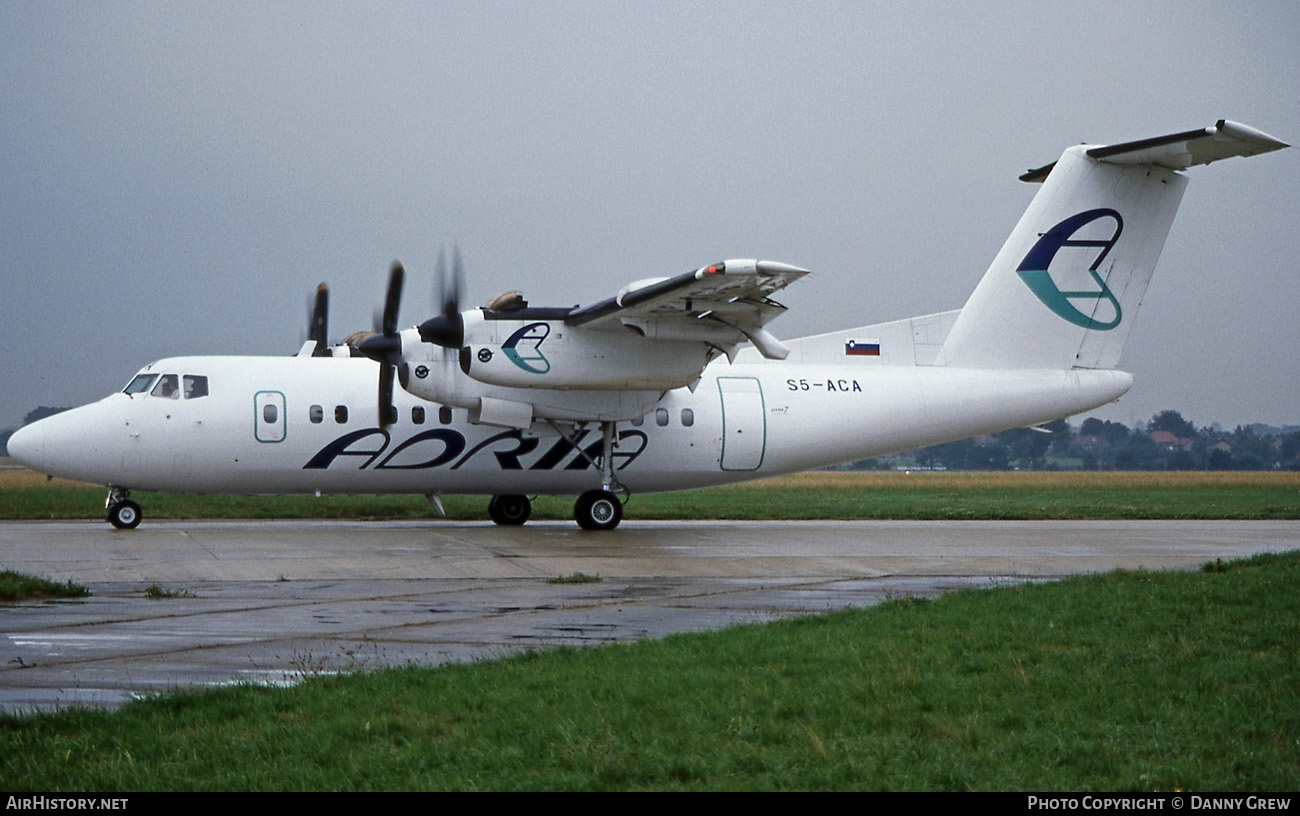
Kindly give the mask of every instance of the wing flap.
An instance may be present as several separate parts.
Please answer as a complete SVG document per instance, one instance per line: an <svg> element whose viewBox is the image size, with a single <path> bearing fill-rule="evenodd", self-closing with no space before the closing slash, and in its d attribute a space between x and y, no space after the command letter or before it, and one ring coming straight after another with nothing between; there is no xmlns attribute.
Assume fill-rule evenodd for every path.
<svg viewBox="0 0 1300 816"><path fill-rule="evenodd" d="M625 321L704 318L715 314L730 325L736 319L745 326L735 325L737 329L759 328L785 309L768 297L806 274L808 270L773 261L729 260L674 277L631 284L614 297L573 310L564 322L573 327L621 327Z"/></svg>

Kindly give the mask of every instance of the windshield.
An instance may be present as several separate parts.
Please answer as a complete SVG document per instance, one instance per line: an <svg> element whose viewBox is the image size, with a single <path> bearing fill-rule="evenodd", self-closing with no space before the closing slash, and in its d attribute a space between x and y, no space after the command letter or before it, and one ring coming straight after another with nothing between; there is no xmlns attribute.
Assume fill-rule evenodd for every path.
<svg viewBox="0 0 1300 816"><path fill-rule="evenodd" d="M209 395L209 383L207 375L184 374L183 376L175 374L141 373L134 377L124 390L127 395L142 395L170 399L198 399Z"/></svg>
<svg viewBox="0 0 1300 816"><path fill-rule="evenodd" d="M164 374L151 392L151 396L173 399L180 399L180 392L177 374Z"/></svg>
<svg viewBox="0 0 1300 816"><path fill-rule="evenodd" d="M158 374L139 374L124 388L124 393L130 395L148 392Z"/></svg>

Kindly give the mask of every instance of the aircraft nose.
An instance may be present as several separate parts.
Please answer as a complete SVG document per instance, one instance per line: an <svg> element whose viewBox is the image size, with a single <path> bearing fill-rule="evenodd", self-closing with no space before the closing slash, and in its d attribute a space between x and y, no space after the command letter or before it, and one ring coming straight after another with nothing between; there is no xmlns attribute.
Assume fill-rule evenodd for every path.
<svg viewBox="0 0 1300 816"><path fill-rule="evenodd" d="M38 471L43 471L45 462L44 430L39 421L18 430L9 438L7 445L8 455L28 468Z"/></svg>

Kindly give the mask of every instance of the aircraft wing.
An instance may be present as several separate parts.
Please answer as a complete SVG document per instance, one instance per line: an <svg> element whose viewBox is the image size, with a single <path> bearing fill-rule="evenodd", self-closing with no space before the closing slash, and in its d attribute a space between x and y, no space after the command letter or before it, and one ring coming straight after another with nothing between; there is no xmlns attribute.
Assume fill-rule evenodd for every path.
<svg viewBox="0 0 1300 816"><path fill-rule="evenodd" d="M786 308L770 298L772 294L807 274L808 270L777 262L749 260L728 260L673 277L638 281L625 287L616 296L571 311L565 320L566 325L598 329L629 328L655 336L700 340L721 345L733 345L748 338L765 357L783 359L789 351L763 328ZM719 339L736 333L733 343Z"/></svg>

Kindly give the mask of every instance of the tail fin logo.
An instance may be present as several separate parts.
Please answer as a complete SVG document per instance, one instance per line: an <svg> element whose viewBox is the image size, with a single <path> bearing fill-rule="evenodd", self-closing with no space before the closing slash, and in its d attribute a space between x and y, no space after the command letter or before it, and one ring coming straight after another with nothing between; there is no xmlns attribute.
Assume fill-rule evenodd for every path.
<svg viewBox="0 0 1300 816"><path fill-rule="evenodd" d="M1072 324L1091 330L1107 331L1116 328L1121 322L1122 312L1119 302L1098 270L1122 233L1124 223L1119 213L1112 209L1102 208L1081 212L1062 221L1043 234L1020 263L1017 273L1039 300L1054 313ZM1053 278L1052 271L1056 272L1057 280L1068 281L1075 277L1078 285L1086 285L1086 279L1082 277L1083 266L1090 261L1086 269L1096 289L1062 288ZM1083 237L1074 237L1084 228L1097 222L1097 226L1085 232ZM1073 250L1062 254L1057 257L1062 249Z"/></svg>

